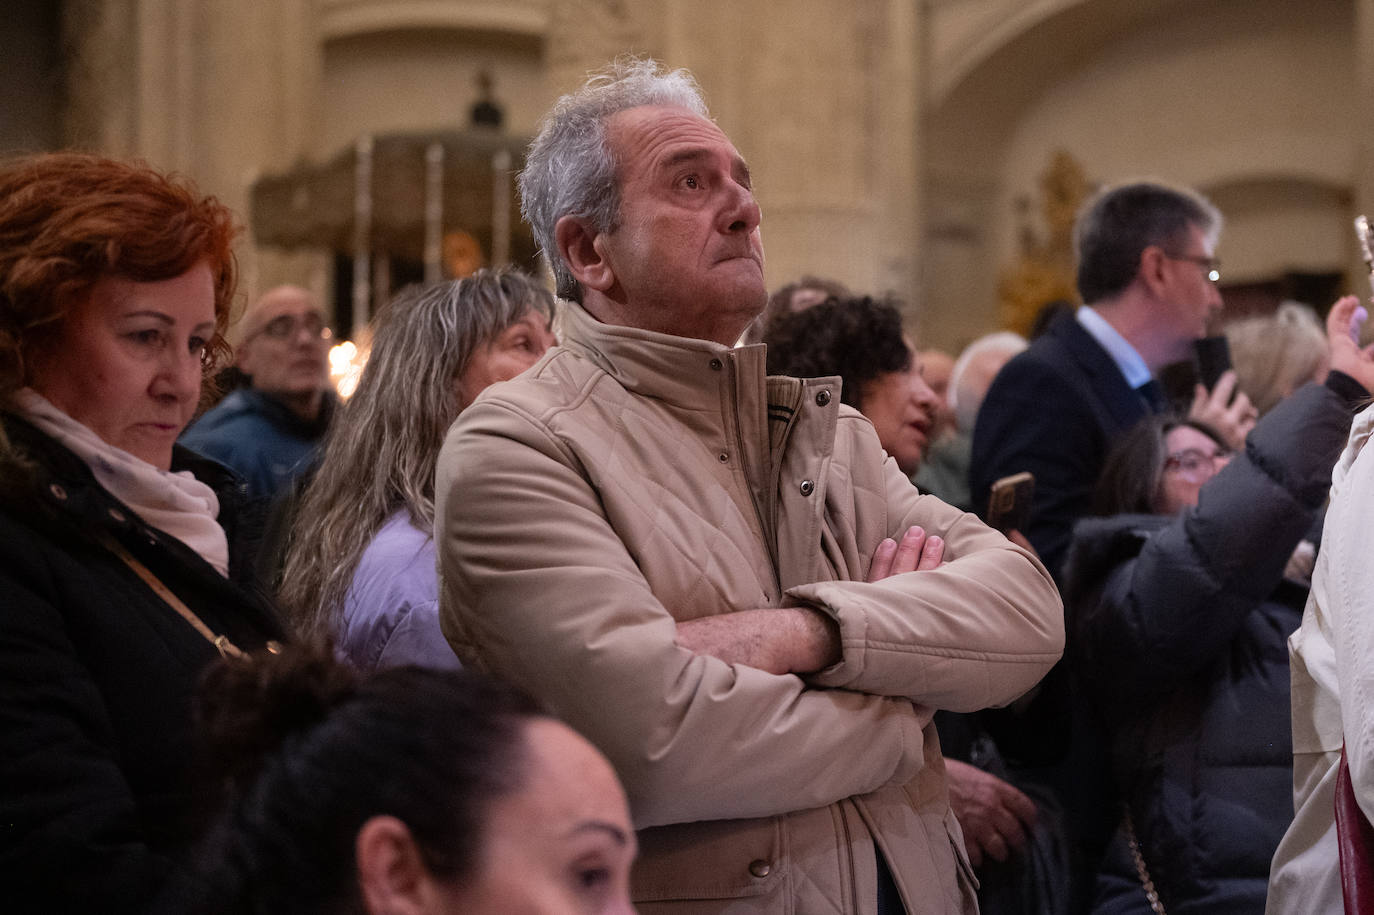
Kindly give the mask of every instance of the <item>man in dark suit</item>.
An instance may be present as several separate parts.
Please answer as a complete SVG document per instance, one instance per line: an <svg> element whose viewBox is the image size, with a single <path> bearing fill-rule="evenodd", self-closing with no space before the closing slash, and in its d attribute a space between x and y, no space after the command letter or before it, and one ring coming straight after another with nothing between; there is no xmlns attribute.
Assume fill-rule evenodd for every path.
<svg viewBox="0 0 1374 915"><path fill-rule="evenodd" d="M990 388L975 423L970 474L971 493L976 510L986 509L990 485L1002 476L1030 470L1037 479L1031 514L1025 535L1058 580L1075 521L1089 512L1092 492L1110 448L1121 435L1148 413L1163 411L1167 405L1153 376L1162 366L1186 358L1192 341L1206 335L1208 321L1221 307L1215 249L1223 218L1212 204L1194 192L1153 182L1137 182L1104 189L1086 205L1075 227L1078 289L1085 305L1074 314L1060 315L1040 338L1003 368ZM1199 397L1191 414L1223 426L1223 434L1243 436L1253 411L1242 393L1227 405L1234 381L1230 378L1218 385L1211 397Z"/></svg>
<svg viewBox="0 0 1374 915"><path fill-rule="evenodd" d="M1030 470L1037 481L1026 536L1058 582L1075 522L1090 511L1093 490L1112 445L1142 417L1169 408L1154 376L1162 366L1189 357L1191 342L1206 335L1208 321L1221 307L1215 249L1223 218L1213 205L1195 192L1148 181L1105 188L1080 213L1074 232L1078 288L1085 306L1056 317L1044 333L1003 367L989 389L974 423L969 488L975 510L986 511L991 483L1004 476ZM1068 893L1070 909L1090 899L1093 866L1116 819L1092 732L1084 732L1071 695L1070 680L1061 663L1042 680L1033 696L970 727L987 727L1008 763L1011 781L1032 794L1042 806L1041 821L1052 822L1067 845L1070 871L1066 887L1055 883L1055 894ZM1253 421L1253 409L1242 393L1227 405L1235 383L1233 372L1211 391L1197 390L1190 416L1212 422L1232 441L1241 441Z"/></svg>

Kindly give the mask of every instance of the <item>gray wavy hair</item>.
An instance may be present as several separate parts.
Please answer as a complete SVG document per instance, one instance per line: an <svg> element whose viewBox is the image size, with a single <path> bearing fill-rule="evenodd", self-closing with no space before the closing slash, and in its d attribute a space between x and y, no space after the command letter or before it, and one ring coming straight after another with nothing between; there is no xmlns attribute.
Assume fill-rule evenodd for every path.
<svg viewBox="0 0 1374 915"><path fill-rule="evenodd" d="M322 446L319 468L303 496L288 548L279 597L297 630L308 636L331 634L362 553L391 515L403 508L416 528L430 530L434 519L434 467L448 429L460 411L456 382L475 353L532 310L552 320L554 303L548 290L518 271L482 269L468 278L402 291L377 315L371 351L352 398L336 414Z"/></svg>
<svg viewBox="0 0 1374 915"><path fill-rule="evenodd" d="M529 149L519 180L522 212L555 276L557 296L581 303L581 289L559 254L554 232L558 219L569 215L585 220L597 233L613 232L619 224L620 197L616 160L607 138L606 121L623 110L648 105L683 107L706 118L710 115L694 77L685 69L667 70L655 60L625 56L617 58L604 70L592 75L578 91L561 97L541 122L540 130Z"/></svg>

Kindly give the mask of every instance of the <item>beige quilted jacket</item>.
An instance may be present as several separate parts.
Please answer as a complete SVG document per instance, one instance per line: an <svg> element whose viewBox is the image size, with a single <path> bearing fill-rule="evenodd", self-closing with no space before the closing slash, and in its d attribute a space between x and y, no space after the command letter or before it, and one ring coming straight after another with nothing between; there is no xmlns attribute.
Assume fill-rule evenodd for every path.
<svg viewBox="0 0 1374 915"><path fill-rule="evenodd" d="M967 711L1009 702L1034 685L1062 653L1063 621L1059 595L1041 564L975 519L917 491L881 451L871 424L839 401L838 379L765 378L763 346L738 348L603 324L571 304L564 312L563 343L521 378L488 390L452 428L438 463L436 522L443 630L464 662L498 673L537 695L608 754L628 791L642 846L633 891L641 912L871 913L876 897L875 843L886 857L910 913L975 912L974 886L947 797L943 762L928 709ZM843 661L811 677L780 676L690 653L674 643L675 621L754 607L811 604L839 621ZM946 538L946 565L865 584L868 561L879 542L916 523Z"/></svg>

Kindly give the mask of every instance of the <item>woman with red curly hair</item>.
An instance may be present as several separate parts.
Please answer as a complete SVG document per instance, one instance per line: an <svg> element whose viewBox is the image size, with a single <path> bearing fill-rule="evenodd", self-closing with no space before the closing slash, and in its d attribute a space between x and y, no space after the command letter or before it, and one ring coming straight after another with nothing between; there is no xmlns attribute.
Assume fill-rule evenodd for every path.
<svg viewBox="0 0 1374 915"><path fill-rule="evenodd" d="M213 659L262 647L281 633L272 607L251 583L251 525L245 524L243 490L229 471L179 448L174 442L197 408L206 371L227 348L223 338L235 285L234 218L219 202L146 167L64 152L0 163L0 723L0 877L9 911L144 911L172 892L179 857L193 837L191 699L199 674Z"/></svg>

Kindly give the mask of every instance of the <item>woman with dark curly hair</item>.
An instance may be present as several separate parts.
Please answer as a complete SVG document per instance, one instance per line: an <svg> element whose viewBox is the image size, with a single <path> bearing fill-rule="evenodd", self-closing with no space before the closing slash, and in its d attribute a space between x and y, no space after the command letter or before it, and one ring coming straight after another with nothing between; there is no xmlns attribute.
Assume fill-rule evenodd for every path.
<svg viewBox="0 0 1374 915"><path fill-rule="evenodd" d="M203 375L227 349L223 339L235 283L233 215L217 201L148 168L82 154L50 154L0 164L0 722L0 875L7 911L144 911L169 883L177 856L192 840L190 701L200 672L214 659L263 646L281 635L272 608L250 584L252 534L243 517L242 488L231 473L174 445L200 401Z"/></svg>
<svg viewBox="0 0 1374 915"><path fill-rule="evenodd" d="M389 913L499 915L503 913L629 915L629 871L637 845L624 794L609 763L589 742L512 689L471 672L392 667L365 678L323 652L294 650L250 664L228 661L211 670L202 693L201 716L208 749L231 800L203 847L199 882L204 894L186 909L207 915Z"/></svg>
<svg viewBox="0 0 1374 915"><path fill-rule="evenodd" d="M918 469L930 441L939 399L922 378L921 366L914 347L904 332L900 313L894 303L867 297L832 299L803 311L780 315L765 328L763 340L768 346L768 372L799 377L841 376L841 401L864 413L877 431L881 445L908 476Z"/></svg>

